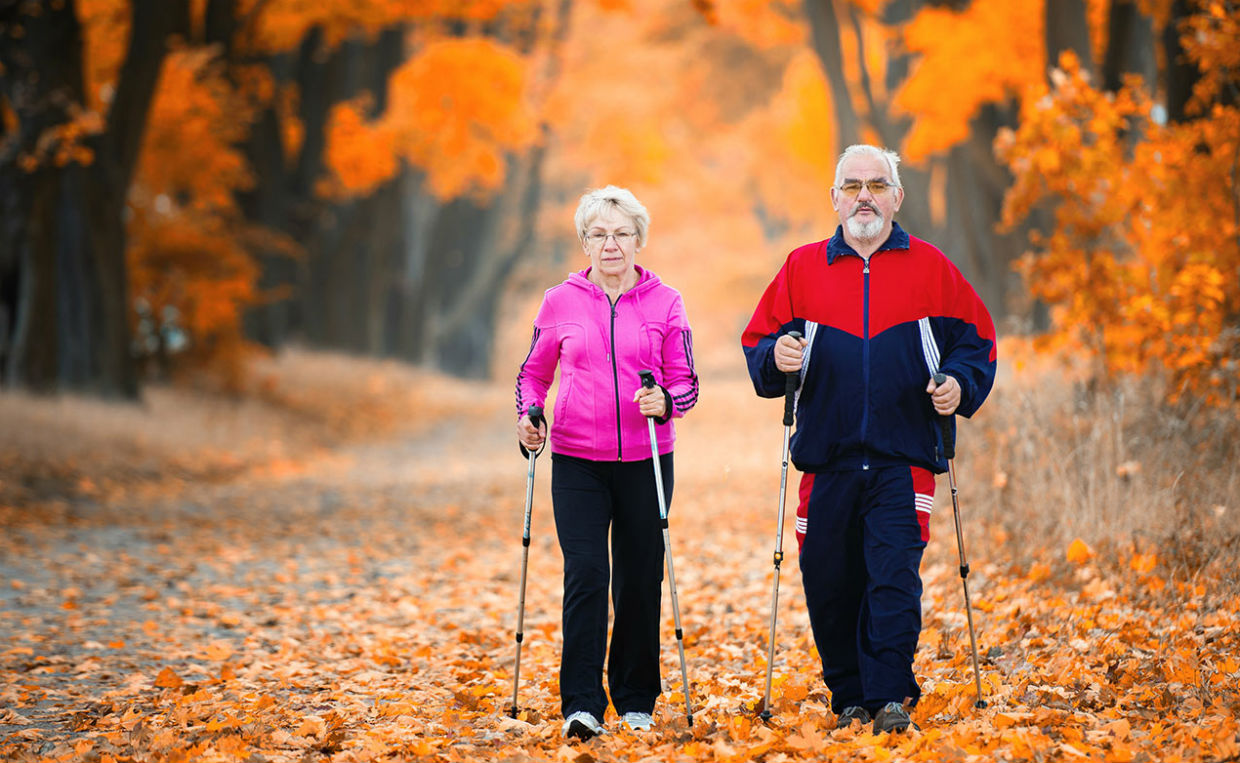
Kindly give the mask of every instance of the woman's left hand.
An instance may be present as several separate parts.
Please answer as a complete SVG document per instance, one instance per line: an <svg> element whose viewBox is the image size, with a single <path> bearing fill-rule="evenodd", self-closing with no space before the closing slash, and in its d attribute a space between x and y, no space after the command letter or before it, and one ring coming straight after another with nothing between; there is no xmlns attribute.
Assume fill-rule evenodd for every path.
<svg viewBox="0 0 1240 763"><path fill-rule="evenodd" d="M661 418L666 415L666 399L664 389L657 385L652 388L641 387L634 393L633 401L638 403L643 416Z"/></svg>

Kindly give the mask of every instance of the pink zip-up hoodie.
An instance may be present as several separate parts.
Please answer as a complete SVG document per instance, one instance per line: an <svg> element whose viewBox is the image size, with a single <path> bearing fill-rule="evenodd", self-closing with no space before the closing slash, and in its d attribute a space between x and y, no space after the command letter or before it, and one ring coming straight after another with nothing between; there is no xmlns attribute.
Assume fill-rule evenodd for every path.
<svg viewBox="0 0 1240 763"><path fill-rule="evenodd" d="M588 270L571 274L563 283L547 290L535 321L530 350L518 373L516 387L517 415L525 415L531 405L543 405L558 364L560 380L554 411L547 411L551 452L598 461L636 461L652 457L648 424L632 397L641 385L639 371L653 370L655 381L671 397L671 418L683 416L698 400L698 381L693 362L691 332L680 294L649 271L637 267L638 282L612 305L604 290L587 279ZM670 419L656 420L656 435L660 455L672 452L676 433Z"/></svg>

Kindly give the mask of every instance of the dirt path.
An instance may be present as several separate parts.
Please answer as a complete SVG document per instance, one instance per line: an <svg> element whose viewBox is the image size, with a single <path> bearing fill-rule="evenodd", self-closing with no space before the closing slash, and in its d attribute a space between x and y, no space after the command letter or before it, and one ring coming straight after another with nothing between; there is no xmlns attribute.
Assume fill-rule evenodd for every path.
<svg viewBox="0 0 1240 763"><path fill-rule="evenodd" d="M774 724L765 728L748 709L762 696L780 435L776 402L753 404L744 379L718 380L680 433L672 534L697 723L685 728L678 666L668 610L659 733L640 739L620 732L581 748L562 744L558 719L559 553L552 536L548 459L539 460L518 720L508 718L525 469L512 440L507 388L491 390L466 416L445 417L418 436L361 442L247 470L230 479L187 483L171 495L74 504L61 521L15 523L0 542L0 758L7 760L390 760L790 760L836 752L871 759L960 758L969 745L997 759L1022 759L1038 748L1046 760L1071 760L1092 750L1137 752L1198 749L1192 760L1220 760L1235 742L1236 679L1225 660L1236 652L1235 615L1203 600L1171 624L1156 600L1135 601L1093 569L1012 571L976 550L973 578L991 708L975 712L949 511L938 510L926 562L925 631L917 662L926 695L916 717L931 732L901 740L835 731L808 632L796 563L783 565ZM1156 676L1165 695L1143 693L1143 676ZM1175 668L1197 676L1197 685L1168 681ZM796 558L790 511L784 538L790 561Z"/></svg>

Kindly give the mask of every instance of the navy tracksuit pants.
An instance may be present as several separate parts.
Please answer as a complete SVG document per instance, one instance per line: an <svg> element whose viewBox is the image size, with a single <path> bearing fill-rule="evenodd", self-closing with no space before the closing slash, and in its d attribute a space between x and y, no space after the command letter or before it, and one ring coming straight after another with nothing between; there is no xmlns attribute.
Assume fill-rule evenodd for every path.
<svg viewBox="0 0 1240 763"><path fill-rule="evenodd" d="M661 518L651 459L634 462L602 462L552 454L552 495L557 534L564 559L563 642L560 675L561 708L564 716L584 709L601 721L609 701L601 680L607 648L609 575L614 619L607 672L611 701L617 713L636 712L651 713L661 689L659 635L664 553ZM673 484L673 457L669 454L659 457L666 500L670 506Z"/></svg>
<svg viewBox="0 0 1240 763"><path fill-rule="evenodd" d="M813 634L822 663L824 680L832 694L832 710L838 714L851 705L864 707L872 714L888 702L917 701L921 693L911 668L921 628L921 583L919 568L928 537L928 520L934 492L934 475L923 468L903 466L854 471L806 473L801 481L796 533L800 546L799 561Z"/></svg>

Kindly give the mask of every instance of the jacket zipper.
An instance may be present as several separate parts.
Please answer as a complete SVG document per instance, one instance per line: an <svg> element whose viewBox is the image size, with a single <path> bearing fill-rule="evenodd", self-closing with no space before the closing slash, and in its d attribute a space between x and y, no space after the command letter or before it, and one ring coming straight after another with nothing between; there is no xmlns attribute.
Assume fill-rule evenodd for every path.
<svg viewBox="0 0 1240 763"><path fill-rule="evenodd" d="M863 356L862 360L863 374L863 404L861 424L861 445L863 457L862 469L867 471L870 467L866 445L867 438L870 383L870 346L869 323L870 271L869 259L865 257L863 271Z"/></svg>
<svg viewBox="0 0 1240 763"><path fill-rule="evenodd" d="M613 375L613 387L615 391L616 424L617 444L617 460L622 461L623 450L622 445L621 414L619 384L618 374L615 330L616 312L616 307L619 297L613 303L609 296L610 314L610 328L611 356Z"/></svg>

